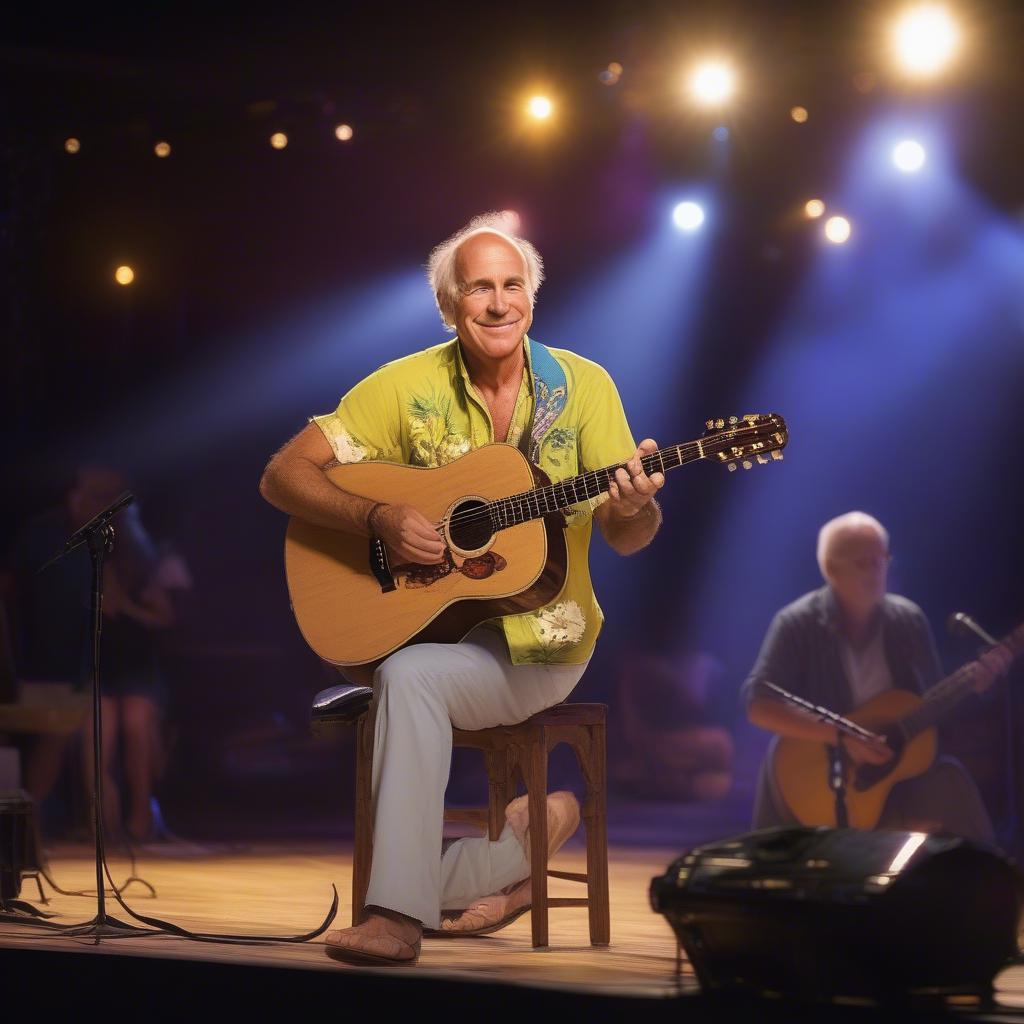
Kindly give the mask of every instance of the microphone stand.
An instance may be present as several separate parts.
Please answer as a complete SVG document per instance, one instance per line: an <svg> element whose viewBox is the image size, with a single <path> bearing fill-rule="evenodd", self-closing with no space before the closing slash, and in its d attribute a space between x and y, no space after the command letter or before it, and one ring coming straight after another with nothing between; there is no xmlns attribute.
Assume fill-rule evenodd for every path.
<svg viewBox="0 0 1024 1024"><path fill-rule="evenodd" d="M765 679L762 683L788 703L812 714L817 718L835 726L840 731L866 741L884 739L838 713L796 695ZM835 803L836 826L840 828L848 828L848 815L845 798L845 765L841 745L838 741L835 745L826 744L828 755L828 784L834 795Z"/></svg>
<svg viewBox="0 0 1024 1024"><path fill-rule="evenodd" d="M1020 760L1016 731L1023 717L1020 711L1020 703L1013 686L1007 686L1005 693L1006 712L1007 778L1007 820L1003 825L1002 832L1007 841L1001 845L1018 860L1022 838L1019 832L1020 817L1017 768ZM956 636L973 635L983 643L986 649L997 646L1000 642L965 612L955 612L947 618L947 631Z"/></svg>
<svg viewBox="0 0 1024 1024"><path fill-rule="evenodd" d="M93 936L97 945L102 938L126 937L146 933L150 930L119 921L106 913L106 891L104 879L105 855L102 802L102 712L100 679L99 675L104 561L113 548L115 536L112 520L125 507L135 501L132 492L125 492L117 500L72 534L62 549L40 568L41 572L83 544L88 546L92 567L91 600L90 604L92 627L93 802L93 816L97 902L97 913L92 919L81 924L65 926L59 930L70 936Z"/></svg>
<svg viewBox="0 0 1024 1024"><path fill-rule="evenodd" d="M132 492L125 492L117 500L74 533L61 550L37 571L42 571L84 543L88 546L92 564L92 583L91 604L93 645L92 662L93 714L93 817L94 823L97 896L97 913L92 919L80 924L66 925L39 919L43 915L27 916L7 909L15 900L0 908L0 920L31 924L72 937L93 936L97 946L102 938L120 938L167 933L198 941L249 945L267 943L294 943L305 942L323 933L336 916L338 905L337 889L332 884L333 900L325 920L315 930L295 936L240 935L194 932L169 922L137 914L120 898L120 891L111 879L112 894L130 915L150 927L142 928L122 922L107 914L104 888L105 854L102 805L102 764L101 694L99 673L104 559L113 548L114 534L112 519L125 507L135 500Z"/></svg>

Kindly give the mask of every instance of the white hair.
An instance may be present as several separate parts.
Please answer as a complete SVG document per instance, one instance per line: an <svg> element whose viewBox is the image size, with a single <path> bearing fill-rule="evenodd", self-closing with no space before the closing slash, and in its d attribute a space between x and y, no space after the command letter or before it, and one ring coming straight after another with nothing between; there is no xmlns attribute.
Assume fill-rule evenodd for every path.
<svg viewBox="0 0 1024 1024"><path fill-rule="evenodd" d="M509 211L492 211L475 217L465 226L433 249L427 263L428 277L442 321L448 329L455 330L455 309L462 292L462 284L457 277L456 266L458 250L469 238L482 233L494 234L511 244L522 256L525 266L525 284L531 306L535 295L544 278L543 261L538 251L529 241L514 234L519 220Z"/></svg>
<svg viewBox="0 0 1024 1024"><path fill-rule="evenodd" d="M875 531L883 542L887 550L889 546L889 533L880 522L869 514L858 511L851 511L826 522L819 531L817 546L817 561L823 577L828 578L826 567L837 540L841 534L869 528Z"/></svg>

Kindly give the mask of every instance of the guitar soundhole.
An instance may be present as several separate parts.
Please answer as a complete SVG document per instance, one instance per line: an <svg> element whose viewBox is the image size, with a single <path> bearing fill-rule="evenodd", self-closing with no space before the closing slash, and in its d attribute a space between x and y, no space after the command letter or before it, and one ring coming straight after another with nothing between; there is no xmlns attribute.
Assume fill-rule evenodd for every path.
<svg viewBox="0 0 1024 1024"><path fill-rule="evenodd" d="M484 502L477 500L467 500L456 507L450 516L448 526L453 546L464 551L478 550L488 544L493 535L490 517Z"/></svg>

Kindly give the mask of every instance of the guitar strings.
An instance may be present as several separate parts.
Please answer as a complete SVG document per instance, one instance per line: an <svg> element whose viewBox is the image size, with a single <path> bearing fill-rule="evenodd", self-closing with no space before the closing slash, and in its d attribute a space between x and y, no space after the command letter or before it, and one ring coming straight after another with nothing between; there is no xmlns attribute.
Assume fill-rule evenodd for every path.
<svg viewBox="0 0 1024 1024"><path fill-rule="evenodd" d="M484 506L461 513L457 513L448 520L449 524L465 525L471 521L487 519L493 524L492 507L503 502L507 502L513 499L518 499L520 504L529 502L532 496L545 496L549 494L553 497L555 488L561 487L565 496L569 496L567 486L574 479L590 476L596 477L600 474L608 474L619 468L625 468L621 465L605 467L579 475L575 478L571 478L515 495L508 496L488 503ZM674 446L654 452L642 457L641 462L650 460L673 447L680 452L687 449L700 452L702 448L705 454L715 454L734 445L728 444L715 446L713 441L709 443L693 441ZM585 497L569 504L581 503L585 500L590 500L593 496L586 493ZM437 533L443 533L443 527L435 527ZM599 488L598 494L602 493L607 487ZM659 471L652 465L650 471L654 472ZM737 440L735 437L728 440ZM677 468L673 466L667 468Z"/></svg>
<svg viewBox="0 0 1024 1024"><path fill-rule="evenodd" d="M564 496L568 496L567 486L573 480L592 476L599 485L598 495L605 491L615 470L624 466L605 467L580 474L576 477L496 500L483 506L453 515L447 522L451 525L467 525L475 521L486 521L494 528L493 506L518 498L520 505L544 497L546 505L548 495L554 496L554 489L561 486ZM734 446L734 441L742 439L737 435L763 432L763 427L740 428L729 438L703 440L688 442L658 450L641 457L641 462L652 461L650 472L660 471L653 464L656 456L662 456L663 452L675 449L682 461L683 453L701 452L705 455L718 453ZM597 497L585 493L585 497L569 504L575 504ZM599 474L606 474L605 487L600 486ZM443 524L434 528L438 534L443 535ZM584 487L589 489L590 483L584 480ZM572 487L574 496L577 490Z"/></svg>

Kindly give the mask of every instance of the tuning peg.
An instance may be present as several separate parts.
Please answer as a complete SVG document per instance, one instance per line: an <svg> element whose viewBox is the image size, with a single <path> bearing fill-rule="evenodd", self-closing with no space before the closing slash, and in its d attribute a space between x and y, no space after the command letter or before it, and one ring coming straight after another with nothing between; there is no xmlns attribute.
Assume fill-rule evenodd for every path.
<svg viewBox="0 0 1024 1024"><path fill-rule="evenodd" d="M782 451L777 450L773 450L771 453L772 460L781 461L784 459L784 455Z"/></svg>
<svg viewBox="0 0 1024 1024"><path fill-rule="evenodd" d="M765 455L758 453L756 457L758 463L763 465L768 463L769 459Z"/></svg>
<svg viewBox="0 0 1024 1024"><path fill-rule="evenodd" d="M739 421L738 417L734 416L730 416L728 420L729 425L732 426L736 425Z"/></svg>
<svg viewBox="0 0 1024 1024"><path fill-rule="evenodd" d="M752 464L750 460L744 459L742 463L744 470L748 470L752 468Z"/></svg>
<svg viewBox="0 0 1024 1024"><path fill-rule="evenodd" d="M753 425L758 418L758 414L744 414L742 418L747 422Z"/></svg>
<svg viewBox="0 0 1024 1024"><path fill-rule="evenodd" d="M726 465L729 472L735 472L738 468L736 462L730 462Z"/></svg>
<svg viewBox="0 0 1024 1024"><path fill-rule="evenodd" d="M717 429L723 429L725 425L725 419L720 418L715 421L715 425Z"/></svg>
<svg viewBox="0 0 1024 1024"><path fill-rule="evenodd" d="M714 428L715 422L713 419L707 419L706 422L706 429L710 430Z"/></svg>

